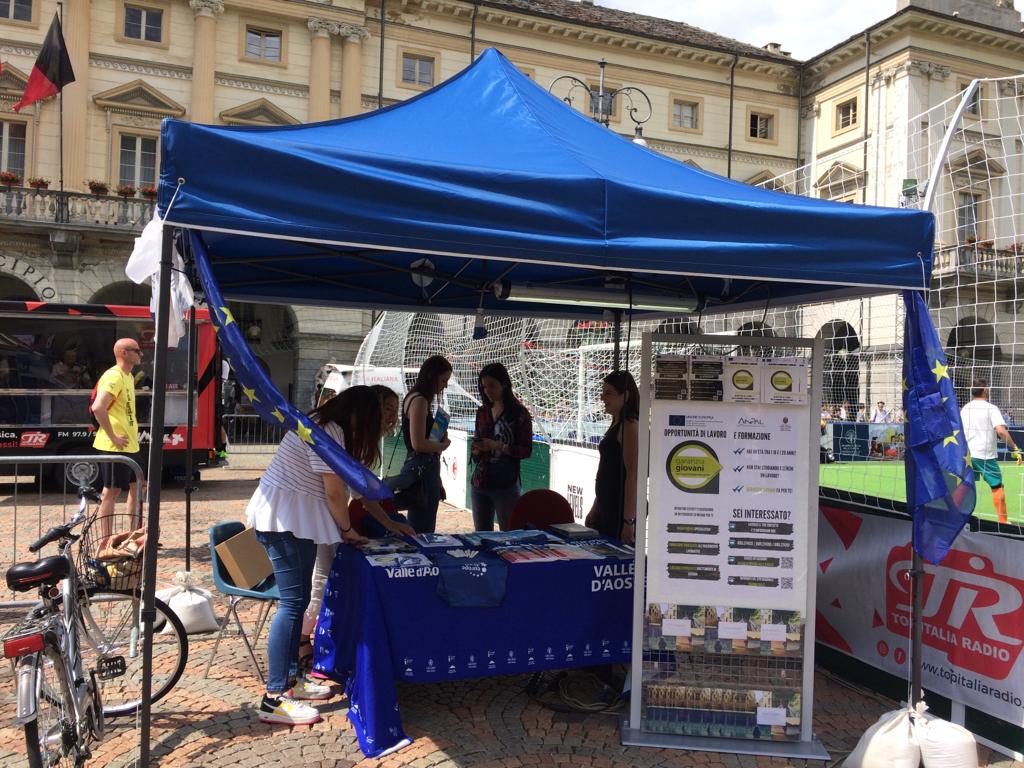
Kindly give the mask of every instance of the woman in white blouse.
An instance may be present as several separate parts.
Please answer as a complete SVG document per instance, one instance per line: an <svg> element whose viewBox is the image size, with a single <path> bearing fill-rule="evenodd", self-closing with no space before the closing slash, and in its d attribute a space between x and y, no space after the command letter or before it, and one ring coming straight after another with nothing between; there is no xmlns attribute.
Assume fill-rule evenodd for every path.
<svg viewBox="0 0 1024 768"><path fill-rule="evenodd" d="M348 510L348 489L344 481L293 431L286 434L247 507L247 519L271 560L281 599L268 633L268 670L266 691L259 708L259 717L263 722L296 725L320 721L318 710L299 700L328 698L331 690L297 678L299 649L304 612L309 602L318 544L360 544L366 541L351 525ZM310 417L364 466L371 466L379 460L379 442L383 426L381 399L370 387L356 385L311 411ZM389 519L375 502L363 502L373 516Z"/></svg>

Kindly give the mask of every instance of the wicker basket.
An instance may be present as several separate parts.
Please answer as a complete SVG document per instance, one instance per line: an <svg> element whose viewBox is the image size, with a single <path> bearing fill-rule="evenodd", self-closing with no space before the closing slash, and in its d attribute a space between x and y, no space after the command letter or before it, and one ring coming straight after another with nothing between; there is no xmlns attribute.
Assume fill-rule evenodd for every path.
<svg viewBox="0 0 1024 768"><path fill-rule="evenodd" d="M143 546L135 516L124 514L113 514L108 516L112 540L117 545L100 549L102 527L98 516L94 516L87 524L80 537L77 565L79 576L84 586L128 592L136 590L140 583L143 571Z"/></svg>

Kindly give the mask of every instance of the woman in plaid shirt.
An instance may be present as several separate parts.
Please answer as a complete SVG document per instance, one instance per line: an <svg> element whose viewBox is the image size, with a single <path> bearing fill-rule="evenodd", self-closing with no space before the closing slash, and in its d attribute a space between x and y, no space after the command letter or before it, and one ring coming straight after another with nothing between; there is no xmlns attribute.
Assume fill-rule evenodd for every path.
<svg viewBox="0 0 1024 768"><path fill-rule="evenodd" d="M472 454L477 466L472 479L472 511L476 530L493 530L495 515L501 531L507 530L512 509L521 495L520 472L520 461L530 457L532 450L532 419L529 412L514 395L511 381L505 366L500 363L491 363L483 368L478 377L478 387L483 405L477 410L475 433L472 446Z"/></svg>

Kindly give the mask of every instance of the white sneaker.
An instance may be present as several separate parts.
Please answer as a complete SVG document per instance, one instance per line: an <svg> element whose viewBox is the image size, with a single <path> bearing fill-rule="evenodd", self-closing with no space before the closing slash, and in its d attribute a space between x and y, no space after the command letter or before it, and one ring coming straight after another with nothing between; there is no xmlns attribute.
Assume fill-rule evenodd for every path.
<svg viewBox="0 0 1024 768"><path fill-rule="evenodd" d="M331 698L333 693L332 689L329 685L323 684L307 676L305 676L296 683L292 688L289 695L291 699L300 700L323 700Z"/></svg>
<svg viewBox="0 0 1024 768"><path fill-rule="evenodd" d="M259 720L265 723L291 725L310 725L321 721L320 713L313 707L285 696L276 697L264 696L259 709Z"/></svg>

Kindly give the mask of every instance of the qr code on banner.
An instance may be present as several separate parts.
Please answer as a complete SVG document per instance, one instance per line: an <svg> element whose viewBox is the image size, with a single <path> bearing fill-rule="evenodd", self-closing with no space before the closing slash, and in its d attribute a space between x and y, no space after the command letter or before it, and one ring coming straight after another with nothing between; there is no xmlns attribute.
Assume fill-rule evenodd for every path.
<svg viewBox="0 0 1024 768"><path fill-rule="evenodd" d="M793 558L789 557L782 557L781 560L781 567L785 569L793 569Z"/></svg>
<svg viewBox="0 0 1024 768"><path fill-rule="evenodd" d="M792 577L783 577L781 580L781 589L786 590L793 590L793 581Z"/></svg>

